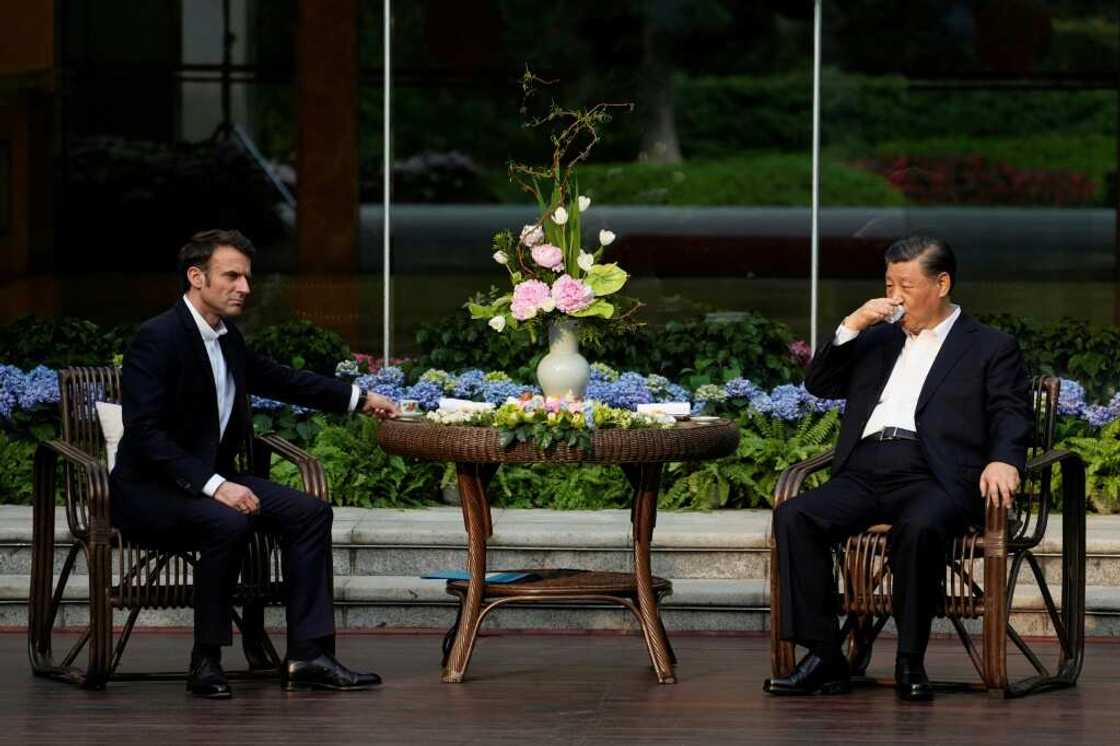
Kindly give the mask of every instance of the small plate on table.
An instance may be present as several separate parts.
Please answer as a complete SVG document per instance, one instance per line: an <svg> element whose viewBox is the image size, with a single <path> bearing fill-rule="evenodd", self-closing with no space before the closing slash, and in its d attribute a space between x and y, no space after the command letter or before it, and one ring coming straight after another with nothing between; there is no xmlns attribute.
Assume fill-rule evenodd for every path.
<svg viewBox="0 0 1120 746"><path fill-rule="evenodd" d="M418 422L426 419L425 413L421 412L417 412L415 413L404 413L397 415L394 419L403 422Z"/></svg>
<svg viewBox="0 0 1120 746"><path fill-rule="evenodd" d="M717 416L703 415L695 415L690 417L690 421L700 424L712 424L721 420L721 418Z"/></svg>

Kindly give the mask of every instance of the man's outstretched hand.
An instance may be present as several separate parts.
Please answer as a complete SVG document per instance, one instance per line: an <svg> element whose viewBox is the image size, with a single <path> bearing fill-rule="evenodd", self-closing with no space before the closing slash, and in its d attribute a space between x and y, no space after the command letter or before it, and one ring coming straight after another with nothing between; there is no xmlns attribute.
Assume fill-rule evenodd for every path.
<svg viewBox="0 0 1120 746"><path fill-rule="evenodd" d="M1001 462L990 462L981 474L979 484L981 493L994 507L1001 504L1005 507L1010 507L1014 497L1020 486L1020 479L1018 469L1009 464Z"/></svg>
<svg viewBox="0 0 1120 746"><path fill-rule="evenodd" d="M248 515L258 513L260 509L259 498L247 487L227 480L221 484L215 492L214 498L223 504L243 514Z"/></svg>
<svg viewBox="0 0 1120 746"><path fill-rule="evenodd" d="M398 407L394 401L384 396L371 392L367 392L365 402L361 410L363 414L384 419L397 416L400 414Z"/></svg>

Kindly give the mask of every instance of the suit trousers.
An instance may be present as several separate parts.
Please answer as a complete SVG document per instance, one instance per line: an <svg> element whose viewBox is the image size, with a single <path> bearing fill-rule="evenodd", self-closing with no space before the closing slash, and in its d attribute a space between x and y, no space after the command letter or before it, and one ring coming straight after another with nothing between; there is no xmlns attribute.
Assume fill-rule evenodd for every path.
<svg viewBox="0 0 1120 746"><path fill-rule="evenodd" d="M333 513L330 505L305 493L252 475L236 475L229 480L249 487L260 500L260 513L249 517L207 496L192 497L159 487L143 491L143 505L118 494L131 495L135 490L113 490L112 521L126 537L143 545L164 549L194 549L200 552L194 574L195 642L206 645L229 645L232 641L233 592L252 530L260 528L279 537L286 594L287 633L289 642L322 638L334 633L331 581L333 572L331 536Z"/></svg>
<svg viewBox="0 0 1120 746"><path fill-rule="evenodd" d="M773 530L779 557L782 639L809 647L839 645L838 586L834 573L833 546L879 522L893 525L887 537L888 559L893 576L893 609L898 632L898 653L921 655L925 650L945 578L946 548L952 540L983 519L983 500L967 504L947 493L928 468L919 442L908 440L862 440L840 473L823 485L782 503L773 513Z"/></svg>

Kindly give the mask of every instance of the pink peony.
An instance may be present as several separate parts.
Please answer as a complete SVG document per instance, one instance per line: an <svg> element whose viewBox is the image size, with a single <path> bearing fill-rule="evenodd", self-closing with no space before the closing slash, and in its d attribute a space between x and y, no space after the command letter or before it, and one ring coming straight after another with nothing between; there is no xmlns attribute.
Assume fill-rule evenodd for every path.
<svg viewBox="0 0 1120 746"><path fill-rule="evenodd" d="M594 299L594 292L588 285L564 273L559 277L552 286L551 292L556 308L565 313L570 313L584 309L591 304Z"/></svg>
<svg viewBox="0 0 1120 746"><path fill-rule="evenodd" d="M544 301L550 298L548 284L538 280L528 280L515 286L511 303L511 313L517 320L526 320L534 317Z"/></svg>
<svg viewBox="0 0 1120 746"><path fill-rule="evenodd" d="M531 252L533 260L539 265L551 270L556 271L563 267L564 261L562 249L550 244L540 244L532 248Z"/></svg>

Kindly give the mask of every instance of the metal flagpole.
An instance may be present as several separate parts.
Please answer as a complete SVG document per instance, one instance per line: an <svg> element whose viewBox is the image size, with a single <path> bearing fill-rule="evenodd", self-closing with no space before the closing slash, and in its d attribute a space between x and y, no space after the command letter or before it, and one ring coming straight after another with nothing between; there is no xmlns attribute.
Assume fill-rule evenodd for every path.
<svg viewBox="0 0 1120 746"><path fill-rule="evenodd" d="M391 333L390 314L391 310L390 239L390 196L392 163L391 159L390 124L390 65L391 37L390 32L391 0L384 0L383 9L383 190L383 365L388 366L390 361Z"/></svg>
<svg viewBox="0 0 1120 746"><path fill-rule="evenodd" d="M811 201L811 323L810 344L813 351L817 349L819 298L819 229L820 175L820 93L822 0L814 0L814 36L812 112L812 170Z"/></svg>

